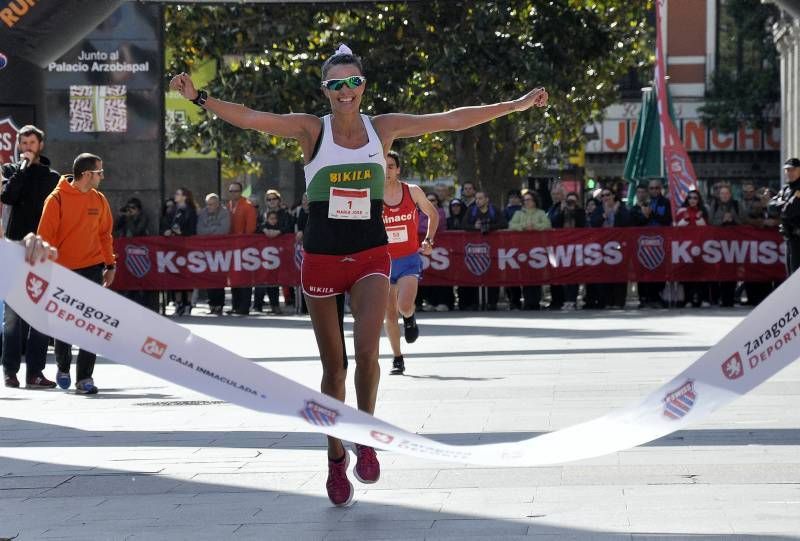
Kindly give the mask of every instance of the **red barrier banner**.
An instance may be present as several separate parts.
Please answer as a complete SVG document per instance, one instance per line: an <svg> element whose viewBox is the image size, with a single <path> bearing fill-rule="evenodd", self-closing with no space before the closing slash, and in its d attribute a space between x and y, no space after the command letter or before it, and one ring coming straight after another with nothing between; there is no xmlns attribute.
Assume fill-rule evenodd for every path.
<svg viewBox="0 0 800 541"><path fill-rule="evenodd" d="M626 282L631 281L771 281L785 278L785 245L777 232L744 226L734 227L602 228L553 230L541 232L493 232L489 234L456 231L439 233L432 256L424 257L424 285L483 285L487 286ZM208 288L262 284L299 285L302 252L292 234L270 239L262 235L237 236L151 237L116 239L115 244L118 260L115 288L147 290Z"/></svg>
<svg viewBox="0 0 800 541"><path fill-rule="evenodd" d="M272 239L262 235L195 236L189 237L143 237L115 239L115 251L118 259L114 287L118 290L173 290L202 289L261 284L299 285L301 253L293 235L285 235Z"/></svg>

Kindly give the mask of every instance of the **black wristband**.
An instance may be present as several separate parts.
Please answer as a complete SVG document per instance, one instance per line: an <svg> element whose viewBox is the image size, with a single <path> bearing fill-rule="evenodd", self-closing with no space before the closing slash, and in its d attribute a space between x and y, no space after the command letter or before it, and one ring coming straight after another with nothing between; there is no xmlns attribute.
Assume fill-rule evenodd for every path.
<svg viewBox="0 0 800 541"><path fill-rule="evenodd" d="M204 90L199 90L197 95L195 99L189 101L200 107L204 107L205 104L208 98L208 93Z"/></svg>
<svg viewBox="0 0 800 541"><path fill-rule="evenodd" d="M104 271L113 270L117 269L116 268L116 264L113 264L109 265L105 265L104 267Z"/></svg>

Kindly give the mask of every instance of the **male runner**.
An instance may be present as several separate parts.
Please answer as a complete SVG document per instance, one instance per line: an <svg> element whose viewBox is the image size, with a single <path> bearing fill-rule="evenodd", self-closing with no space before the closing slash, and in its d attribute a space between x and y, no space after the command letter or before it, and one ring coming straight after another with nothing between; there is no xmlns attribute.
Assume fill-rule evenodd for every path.
<svg viewBox="0 0 800 541"><path fill-rule="evenodd" d="M393 352L393 365L390 375L402 375L405 369L400 344L400 333L397 317L398 311L403 318L404 324L404 335L406 342L413 343L419 335L419 330L414 316L416 295L422 271L422 262L420 253L429 255L432 251L439 220L438 212L428 199L421 187L400 181L400 158L397 152L389 151L386 162L387 166L384 187L384 202L383 219L389 242L389 253L391 257L391 271L389 297L384 324ZM418 225L418 208L428 216L428 225L426 237L420 245L417 235Z"/></svg>

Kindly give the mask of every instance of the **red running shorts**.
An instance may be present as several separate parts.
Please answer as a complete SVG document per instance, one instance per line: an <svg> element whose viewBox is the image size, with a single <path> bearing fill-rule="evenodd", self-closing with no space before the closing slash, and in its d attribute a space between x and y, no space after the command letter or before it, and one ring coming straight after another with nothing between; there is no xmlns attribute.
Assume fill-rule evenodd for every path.
<svg viewBox="0 0 800 541"><path fill-rule="evenodd" d="M334 255L305 253L301 268L301 282L304 293L310 297L321 298L333 296L347 292L360 280L370 275L379 275L388 278L391 270L391 261L386 244L352 254L342 255Z"/></svg>

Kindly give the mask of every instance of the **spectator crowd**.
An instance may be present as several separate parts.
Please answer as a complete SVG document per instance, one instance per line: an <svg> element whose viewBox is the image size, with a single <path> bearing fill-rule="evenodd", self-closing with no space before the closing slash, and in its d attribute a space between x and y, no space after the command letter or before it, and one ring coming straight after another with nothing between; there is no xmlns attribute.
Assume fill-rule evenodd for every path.
<svg viewBox="0 0 800 541"><path fill-rule="evenodd" d="M778 230L780 209L770 204L777 192L749 181L741 183L741 198L735 198L730 183L715 182L707 199L699 191L691 190L677 212L674 224L671 204L659 179L636 188L633 204L626 204L622 185L613 184L596 189L582 196L558 181L548 188L513 190L508 192L503 207L493 203L486 191L479 190L471 181L463 182L457 198L452 186L440 183L425 192L440 215L438 231L478 231L484 234L505 230L526 232L562 229L617 227L689 227L747 225ZM482 308L496 310L505 303L509 310L560 310L624 308L631 298L642 308L754 305L762 301L778 284L769 282L697 282L675 283L653 282L538 286L488 287L481 306L479 288L468 286L424 286L419 289L417 307L424 311L474 310ZM288 205L277 190L269 189L261 201L242 196L243 185L234 181L228 188L228 201L224 204L217 193L205 195L205 207L198 208L189 189L181 188L163 206L159 229L162 235L212 235L261 233L270 238L289 233L301 243L307 214L307 198L292 206ZM260 284L253 287L231 288L231 307L224 313L238 315L257 313L282 314L286 306L294 306L298 295L292 286L278 284ZM133 197L122 210L115 227L118 236L151 235L151 229L141 213L141 202ZM189 315L198 292L175 291L167 293L168 302L175 305L174 315ZM208 297L209 314L222 315L225 302L225 290L217 289L199 293ZM427 231L427 217L420 212L419 233Z"/></svg>
<svg viewBox="0 0 800 541"><path fill-rule="evenodd" d="M24 126L18 134L19 162L2 165L2 202L7 210L0 228L9 240L19 240L33 232L61 248L58 262L107 287L111 285L116 268L110 234L123 238L159 235L171 237L260 234L270 238L291 234L300 245L308 218L308 202L305 196L293 206L288 204L277 189L268 189L262 198L247 198L239 181L227 185L227 201L214 192L205 195L200 206L191 190L180 186L163 205L157 223L151 223L139 198L130 198L113 219L108 204L98 189L104 175L102 158L86 153L75 158L72 175L59 176L43 153L44 133L34 126ZM735 197L731 184L717 181L706 196L693 188L674 215L659 179L637 187L631 206L626 204L621 185L609 184L582 196L559 181L548 187L535 182L531 189L509 190L503 205L495 205L488 193L469 181L463 182L457 197L451 186L439 183L425 193L438 214L438 231L475 231L488 236L499 230L525 232L580 228L745 226L779 230L787 242L787 269L790 274L800 266L800 160L792 157L783 165L787 181L779 193L749 181L740 184L741 197ZM560 310L624 308L633 294L640 308L758 305L778 283L694 281L679 283L648 282L571 285L525 285L502 288L504 303L511 310ZM208 300L208 313L215 316L259 313L282 314L287 305L304 312L303 299L290 284L267 283L230 289L230 308L226 310L226 288L160 292L138 291L121 292L132 300L152 309L173 305L172 316L189 316L201 296ZM8 305L4 305L2 341L0 347L6 387L19 387L18 374L23 356L27 367L26 387L51 388L57 385L42 375L50 338L30 327ZM477 287L428 286L419 288L416 304L423 311L498 309L501 304L501 287L487 287L483 297ZM76 389L86 395L98 392L93 381L94 353L78 351ZM59 369L56 382L65 389L70 386L71 345L54 343ZM418 228L423 239L428 229L428 216L421 212ZM92 212L80 210L89 205Z"/></svg>

